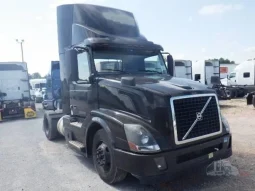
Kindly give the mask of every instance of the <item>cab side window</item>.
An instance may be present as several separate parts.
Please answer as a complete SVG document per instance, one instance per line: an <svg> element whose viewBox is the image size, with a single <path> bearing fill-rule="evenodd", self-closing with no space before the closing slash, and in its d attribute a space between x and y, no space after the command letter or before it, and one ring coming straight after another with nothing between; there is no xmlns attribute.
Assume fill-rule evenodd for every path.
<svg viewBox="0 0 255 191"><path fill-rule="evenodd" d="M199 74L195 74L195 81L199 81L201 79L201 75Z"/></svg>
<svg viewBox="0 0 255 191"><path fill-rule="evenodd" d="M249 78L250 76L250 72L246 72L244 73L243 74L244 79L245 78Z"/></svg>
<svg viewBox="0 0 255 191"><path fill-rule="evenodd" d="M83 81L88 81L89 75L90 77L89 61L89 56L87 52L82 52L77 55L78 67L78 80Z"/></svg>

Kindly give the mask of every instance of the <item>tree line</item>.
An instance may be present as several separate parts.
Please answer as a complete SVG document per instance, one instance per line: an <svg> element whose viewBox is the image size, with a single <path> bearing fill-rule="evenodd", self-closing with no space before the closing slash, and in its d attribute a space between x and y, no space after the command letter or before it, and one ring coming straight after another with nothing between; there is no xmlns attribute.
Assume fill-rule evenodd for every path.
<svg viewBox="0 0 255 191"><path fill-rule="evenodd" d="M37 72L34 73L30 74L29 75L29 79L37 79L46 78L47 76L48 75L42 76L41 75L41 74Z"/></svg>
<svg viewBox="0 0 255 191"><path fill-rule="evenodd" d="M235 64L235 61L232 61L228 59L220 58L219 59L215 58L213 59L209 59L215 61L219 61L220 64L224 64L222 63L227 64Z"/></svg>

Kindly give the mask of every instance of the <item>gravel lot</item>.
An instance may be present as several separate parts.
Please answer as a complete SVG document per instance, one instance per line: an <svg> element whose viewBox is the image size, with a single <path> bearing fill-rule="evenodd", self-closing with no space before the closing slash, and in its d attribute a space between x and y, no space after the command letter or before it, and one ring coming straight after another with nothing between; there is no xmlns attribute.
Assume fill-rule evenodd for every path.
<svg viewBox="0 0 255 191"><path fill-rule="evenodd" d="M225 161L230 168L230 175L226 176L208 176L203 172L190 172L176 180L168 183L157 186L148 186L140 185L138 181L130 175L126 181L115 186L109 186L102 181L95 172L93 166L92 161L81 156L67 147L64 140L53 142L47 141L42 130L42 119L43 111L39 107L37 119L25 120L21 119L17 120L6 121L0 124L0 191L28 191L53 190L60 191L99 190L171 190L216 190L255 190L255 130L255 125L253 120L255 116L255 109L251 106L246 106L245 99L236 99L238 100L222 101L221 104L222 112L226 117L230 124L233 137L233 155L229 160Z"/></svg>

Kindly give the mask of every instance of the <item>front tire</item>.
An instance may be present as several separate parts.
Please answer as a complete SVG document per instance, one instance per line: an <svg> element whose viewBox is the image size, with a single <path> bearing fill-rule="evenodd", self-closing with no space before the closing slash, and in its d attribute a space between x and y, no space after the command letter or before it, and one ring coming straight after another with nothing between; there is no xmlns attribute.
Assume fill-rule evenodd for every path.
<svg viewBox="0 0 255 191"><path fill-rule="evenodd" d="M93 160L95 168L99 175L102 180L109 184L113 184L121 181L125 179L127 175L128 174L124 171L120 169L118 169L116 165L112 147L106 133L103 129L99 129L96 133L93 140Z"/></svg>

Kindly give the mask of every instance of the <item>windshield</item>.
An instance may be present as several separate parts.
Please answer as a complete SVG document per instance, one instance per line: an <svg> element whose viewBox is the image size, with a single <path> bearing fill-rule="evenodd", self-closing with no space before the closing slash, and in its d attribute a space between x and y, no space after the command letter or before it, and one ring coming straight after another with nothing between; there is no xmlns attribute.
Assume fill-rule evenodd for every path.
<svg viewBox="0 0 255 191"><path fill-rule="evenodd" d="M46 83L41 83L39 84L35 84L35 88L39 88L37 89L41 88L45 88L46 87Z"/></svg>
<svg viewBox="0 0 255 191"><path fill-rule="evenodd" d="M231 73L229 77L229 78L233 78L236 77L236 73Z"/></svg>
<svg viewBox="0 0 255 191"><path fill-rule="evenodd" d="M152 73L167 74L167 70L162 56L160 53L150 52L143 52L138 54L122 52L113 52L97 51L95 52L94 53L94 60L97 72L102 73L115 72L136 73Z"/></svg>

